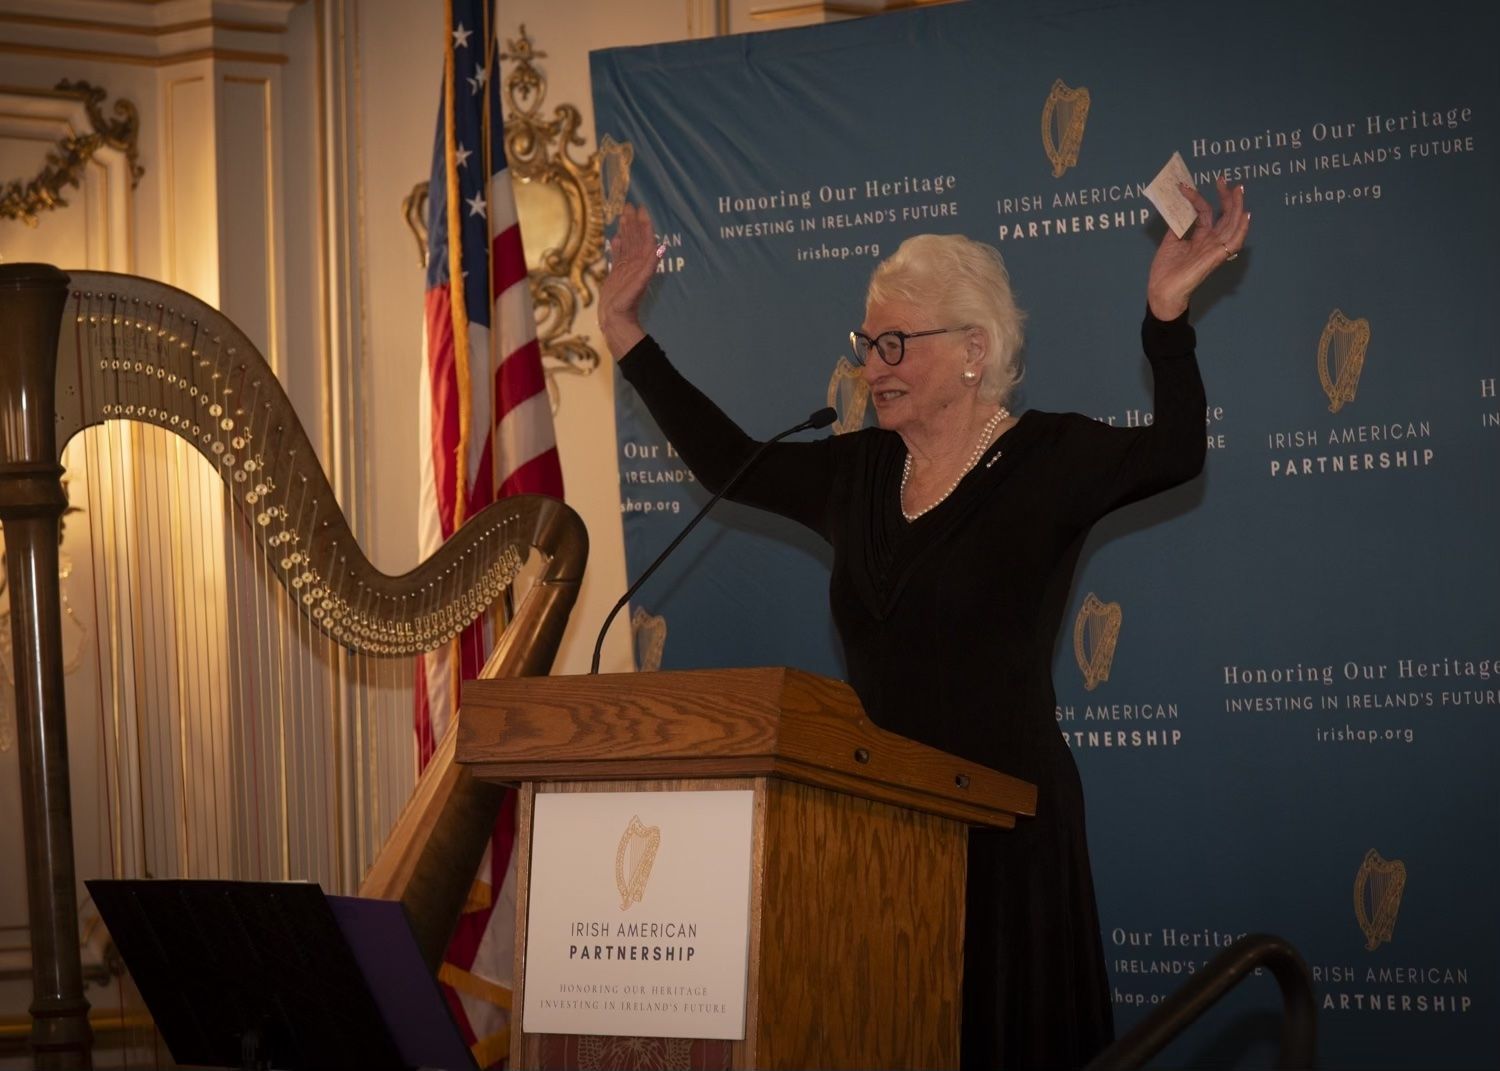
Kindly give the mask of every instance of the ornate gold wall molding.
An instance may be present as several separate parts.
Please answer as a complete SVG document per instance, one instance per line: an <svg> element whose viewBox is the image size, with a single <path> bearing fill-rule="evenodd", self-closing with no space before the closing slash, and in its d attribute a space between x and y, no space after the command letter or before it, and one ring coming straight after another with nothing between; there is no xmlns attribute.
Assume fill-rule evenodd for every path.
<svg viewBox="0 0 1500 1071"><path fill-rule="evenodd" d="M541 111L547 88L546 77L532 62L547 55L535 50L523 23L516 38L508 41L499 58L514 64L504 83L506 96L505 147L516 184L517 209L528 254L532 292L538 319L538 334L544 356L553 359L557 370L588 375L599 365L599 356L574 327L579 310L592 304L604 275L604 228L618 216L623 204L633 150L606 137L596 152L583 160L574 159L573 149L586 143L578 132L583 122L579 109L568 103L557 105L549 119Z"/></svg>
<svg viewBox="0 0 1500 1071"><path fill-rule="evenodd" d="M123 152L127 158L132 189L144 173L138 151L139 115L135 105L125 98L116 99L113 107L114 119L106 118L102 105L107 96L106 91L87 82L63 80L55 87L59 94L79 100L86 109L92 128L92 133L66 136L47 155L43 170L30 181L12 180L0 191L0 219L17 219L32 227L37 225L40 213L68 206L62 194L66 187L79 188L88 163L101 148L107 147Z"/></svg>
<svg viewBox="0 0 1500 1071"><path fill-rule="evenodd" d="M505 148L513 178L518 217L526 252L530 288L536 313L538 337L554 409L557 404L556 373L590 375L600 364L599 354L575 328L579 311L593 303L604 274L604 228L620 214L628 187L633 149L606 136L596 152L580 160L573 151L586 142L579 132L584 120L574 104L557 104L550 117L541 113L548 83L533 61L547 57L535 49L523 23L516 38L507 41L499 59L513 64L505 79L506 111L504 126ZM425 264L427 183L421 181L402 202L403 216L415 236Z"/></svg>

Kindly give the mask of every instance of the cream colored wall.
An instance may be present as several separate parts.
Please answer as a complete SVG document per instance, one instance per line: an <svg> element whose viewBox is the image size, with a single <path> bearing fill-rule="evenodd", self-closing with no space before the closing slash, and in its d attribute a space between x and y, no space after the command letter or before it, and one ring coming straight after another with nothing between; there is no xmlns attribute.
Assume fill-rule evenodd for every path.
<svg viewBox="0 0 1500 1071"><path fill-rule="evenodd" d="M389 573L404 572L418 562L417 496L420 485L416 398L422 365L422 323L425 280L416 242L402 219L401 202L415 183L427 180L431 160L442 54L443 4L437 0L365 0L352 9L358 44L356 78L359 172L362 191L360 215L368 245L362 267L368 285L365 319L368 326L369 390L360 407L364 417L379 433L370 437L365 465L372 524L367 542L373 562Z"/></svg>

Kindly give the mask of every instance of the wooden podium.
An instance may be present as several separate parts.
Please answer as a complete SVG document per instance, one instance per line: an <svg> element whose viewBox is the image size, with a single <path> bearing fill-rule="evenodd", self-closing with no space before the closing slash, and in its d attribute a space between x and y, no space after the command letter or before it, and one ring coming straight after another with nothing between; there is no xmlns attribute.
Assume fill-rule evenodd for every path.
<svg viewBox="0 0 1500 1071"><path fill-rule="evenodd" d="M752 789L753 813L746 1037L740 1041L699 1041L694 1064L738 1068L952 1068L958 1065L967 827L1008 827L1035 810L1035 786L880 730L869 722L848 685L792 669L726 670L465 681L456 756L477 778L520 785L517 826L518 922L511 1056L514 1069L580 1065L565 1036L522 1032L533 806L537 793Z"/></svg>

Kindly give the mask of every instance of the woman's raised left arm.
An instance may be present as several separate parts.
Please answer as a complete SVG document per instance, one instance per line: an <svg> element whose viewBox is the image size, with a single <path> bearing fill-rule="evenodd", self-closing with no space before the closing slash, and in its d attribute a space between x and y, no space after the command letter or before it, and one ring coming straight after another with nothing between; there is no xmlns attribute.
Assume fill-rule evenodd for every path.
<svg viewBox="0 0 1500 1071"><path fill-rule="evenodd" d="M1188 237L1180 239L1168 229L1153 259L1148 278L1148 314L1142 327L1142 344L1153 370L1155 403L1151 425L1128 429L1111 428L1077 417L1058 446L1077 475L1071 491L1072 514L1085 527L1111 510L1189 480L1201 471L1206 456L1205 397L1195 358L1195 333L1187 318L1189 299L1198 286L1223 264L1236 258L1244 245L1250 223L1243 186L1231 188L1221 179L1218 183L1220 211L1216 218L1213 208L1194 188L1180 187L1197 212L1197 220Z"/></svg>
<svg viewBox="0 0 1500 1071"><path fill-rule="evenodd" d="M1148 310L1141 329L1142 344L1153 374L1154 401L1150 422L1131 427L1111 426L1076 413L1064 416L1052 454L1065 472L1062 484L1068 515L1080 528L1086 528L1110 511L1190 480L1202 470L1206 453L1205 411L1206 399L1195 356L1195 333L1185 314L1171 321L1162 321Z"/></svg>
<svg viewBox="0 0 1500 1071"><path fill-rule="evenodd" d="M1250 224L1250 213L1244 209L1245 191L1243 185L1232 188L1221 177L1218 181L1220 212L1216 220L1212 206L1193 187L1183 184L1179 187L1197 212L1197 219L1187 238L1179 238L1168 228L1152 262L1148 278L1148 304L1153 314L1163 322L1174 321L1187 310L1191 295L1202 282L1223 264L1236 258L1244 245Z"/></svg>

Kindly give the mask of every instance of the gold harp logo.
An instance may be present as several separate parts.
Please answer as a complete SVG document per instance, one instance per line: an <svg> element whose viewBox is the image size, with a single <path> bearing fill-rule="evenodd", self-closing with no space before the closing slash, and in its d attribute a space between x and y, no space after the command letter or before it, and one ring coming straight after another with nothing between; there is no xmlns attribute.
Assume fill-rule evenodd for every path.
<svg viewBox="0 0 1500 1071"><path fill-rule="evenodd" d="M637 666L637 670L643 672L654 672L660 669L667 635L667 624L663 616L650 614L643 607L637 607L631 617L631 628Z"/></svg>
<svg viewBox="0 0 1500 1071"><path fill-rule="evenodd" d="M833 427L834 433L839 435L858 430L864 426L866 411L869 399L869 388L862 375L861 370L846 358L841 357L830 379L827 394L827 405L834 408L838 415Z"/></svg>
<svg viewBox="0 0 1500 1071"><path fill-rule="evenodd" d="M1085 87L1071 88L1058 78L1052 85L1041 114L1041 132L1044 149L1051 163L1053 178L1059 178L1070 168L1076 165L1091 102L1090 91Z"/></svg>
<svg viewBox="0 0 1500 1071"><path fill-rule="evenodd" d="M1100 682L1108 679L1122 622L1122 611L1119 602L1102 603L1093 592L1089 592L1075 620L1074 635L1074 656L1083 675L1086 690L1093 691Z"/></svg>
<svg viewBox="0 0 1500 1071"><path fill-rule="evenodd" d="M1349 319L1338 309L1334 309L1324 328L1318 345L1317 362L1319 378L1323 389L1329 400L1329 410L1336 413L1347 403L1354 400L1364 363L1370 336L1370 327L1367 318Z"/></svg>
<svg viewBox="0 0 1500 1071"><path fill-rule="evenodd" d="M1356 919L1366 938L1366 949L1373 952L1383 943L1392 941L1394 928L1406 881L1406 868L1401 860L1386 861L1376 849L1369 849L1355 877L1353 895Z"/></svg>
<svg viewBox="0 0 1500 1071"><path fill-rule="evenodd" d="M637 815L633 815L619 841L615 863L616 884L621 896L621 911L627 910L633 903L641 902L661 841L660 826L645 826Z"/></svg>

